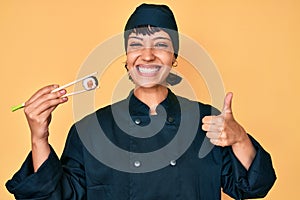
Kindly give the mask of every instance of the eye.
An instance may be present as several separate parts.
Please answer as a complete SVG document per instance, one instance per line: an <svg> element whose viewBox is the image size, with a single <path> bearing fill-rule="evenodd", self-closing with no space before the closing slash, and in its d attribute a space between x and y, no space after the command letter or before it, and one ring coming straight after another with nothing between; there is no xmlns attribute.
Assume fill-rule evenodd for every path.
<svg viewBox="0 0 300 200"><path fill-rule="evenodd" d="M143 46L142 45L142 44L137 42L133 42L129 44L129 46L134 48L139 47Z"/></svg>
<svg viewBox="0 0 300 200"><path fill-rule="evenodd" d="M170 46L168 44L161 42L158 43L157 44L156 42L155 47L160 48L167 48Z"/></svg>

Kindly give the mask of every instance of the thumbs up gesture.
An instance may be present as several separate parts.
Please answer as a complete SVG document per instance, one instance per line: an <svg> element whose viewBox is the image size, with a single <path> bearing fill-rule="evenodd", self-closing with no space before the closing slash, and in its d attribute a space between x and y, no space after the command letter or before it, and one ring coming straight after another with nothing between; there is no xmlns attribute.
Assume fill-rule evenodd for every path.
<svg viewBox="0 0 300 200"><path fill-rule="evenodd" d="M207 132L206 136L209 138L211 143L218 146L231 146L249 139L243 127L234 119L231 105L232 103L233 93L229 92L225 97L224 101L224 105L221 114L217 116L207 116L202 119L202 129Z"/></svg>

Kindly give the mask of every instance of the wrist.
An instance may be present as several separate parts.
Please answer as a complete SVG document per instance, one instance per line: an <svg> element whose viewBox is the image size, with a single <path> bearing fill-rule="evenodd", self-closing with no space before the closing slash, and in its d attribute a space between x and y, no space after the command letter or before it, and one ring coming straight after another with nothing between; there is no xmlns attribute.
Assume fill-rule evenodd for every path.
<svg viewBox="0 0 300 200"><path fill-rule="evenodd" d="M244 133L243 133L238 141L232 145L233 150L234 149L236 148L238 149L246 147L244 146L249 146L250 143L251 145L251 141L249 137L246 132Z"/></svg>
<svg viewBox="0 0 300 200"><path fill-rule="evenodd" d="M34 172L38 172L37 171L42 164L46 161L49 155L51 150L50 151L50 146L48 142L48 138L43 138L45 139L32 139L32 156L33 166Z"/></svg>
<svg viewBox="0 0 300 200"><path fill-rule="evenodd" d="M45 139L32 139L31 141L31 145L34 146L42 146L46 144L48 145L49 143L48 144L48 139L47 138Z"/></svg>
<svg viewBox="0 0 300 200"><path fill-rule="evenodd" d="M246 169L248 170L250 167L255 157L256 153L256 151L254 147L250 138L246 132L245 133L241 140L240 141L235 143L231 146L233 151L235 155L245 168Z"/></svg>
<svg viewBox="0 0 300 200"><path fill-rule="evenodd" d="M246 144L250 144L248 143L251 142L251 141L247 133L244 129L244 128L240 126L239 129L240 130L239 137L236 141L232 146L242 146Z"/></svg>
<svg viewBox="0 0 300 200"><path fill-rule="evenodd" d="M42 134L37 134L31 133L31 141L32 145L41 145L47 143L48 143L48 138L49 134L48 131Z"/></svg>

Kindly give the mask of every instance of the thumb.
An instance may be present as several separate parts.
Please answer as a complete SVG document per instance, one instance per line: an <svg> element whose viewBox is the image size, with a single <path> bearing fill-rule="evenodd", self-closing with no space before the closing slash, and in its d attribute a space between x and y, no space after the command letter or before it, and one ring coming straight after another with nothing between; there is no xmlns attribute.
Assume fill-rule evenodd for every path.
<svg viewBox="0 0 300 200"><path fill-rule="evenodd" d="M232 102L233 94L232 92L228 92L225 97L224 100L224 104L222 112L224 114L228 113L232 113L232 109L231 106Z"/></svg>

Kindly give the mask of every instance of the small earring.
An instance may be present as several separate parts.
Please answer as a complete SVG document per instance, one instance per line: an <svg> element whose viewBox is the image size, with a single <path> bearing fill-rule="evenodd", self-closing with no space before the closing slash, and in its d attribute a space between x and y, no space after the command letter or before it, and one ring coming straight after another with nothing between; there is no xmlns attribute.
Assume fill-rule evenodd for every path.
<svg viewBox="0 0 300 200"><path fill-rule="evenodd" d="M126 61L124 66L127 72L129 80L133 82L133 80L129 71L127 67L127 61Z"/></svg>
<svg viewBox="0 0 300 200"><path fill-rule="evenodd" d="M175 60L172 65L172 67L177 67L178 66L178 62L179 61Z"/></svg>
<svg viewBox="0 0 300 200"><path fill-rule="evenodd" d="M125 69L128 71L127 65L127 61L123 62Z"/></svg>

